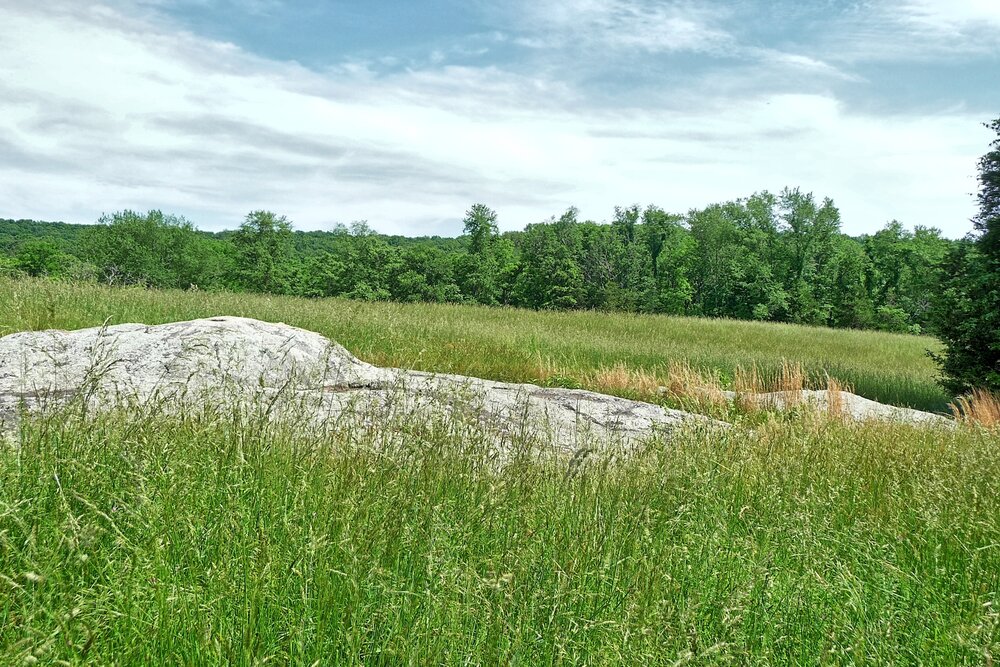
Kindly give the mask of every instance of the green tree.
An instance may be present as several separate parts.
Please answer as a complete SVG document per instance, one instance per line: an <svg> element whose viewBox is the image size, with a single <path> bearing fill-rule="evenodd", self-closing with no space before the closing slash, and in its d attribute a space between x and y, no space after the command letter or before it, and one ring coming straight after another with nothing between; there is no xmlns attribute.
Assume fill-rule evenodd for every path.
<svg viewBox="0 0 1000 667"><path fill-rule="evenodd" d="M56 242L41 237L24 241L18 248L14 258L13 267L31 276L57 276L62 274L70 264L70 257L64 253Z"/></svg>
<svg viewBox="0 0 1000 667"><path fill-rule="evenodd" d="M867 283L871 299L878 314L874 326L891 330L919 330L930 324L931 299L940 291L944 276L941 271L945 256L953 242L942 238L938 229L918 226L911 232L894 220L873 235L863 238L864 248L869 260Z"/></svg>
<svg viewBox="0 0 1000 667"><path fill-rule="evenodd" d="M903 298L903 304L907 311L912 322L919 327L933 329L933 320L931 314L933 300L940 292L947 276L943 268L946 257L951 249L957 246L958 242L942 237L940 229L918 225L914 228L907 259L907 276Z"/></svg>
<svg viewBox="0 0 1000 667"><path fill-rule="evenodd" d="M656 287L656 312L679 315L686 314L694 297L694 287L690 279L694 254L695 241L689 232L676 223L663 228L662 245L657 252L655 281Z"/></svg>
<svg viewBox="0 0 1000 667"><path fill-rule="evenodd" d="M387 301L400 296L399 292L393 293L393 284L399 282L396 278L402 269L402 261L399 248L389 244L385 237L374 232L364 221L352 223L346 246L347 253L340 258L344 269L344 295L353 299L368 301Z"/></svg>
<svg viewBox="0 0 1000 667"><path fill-rule="evenodd" d="M504 305L515 305L515 288L520 269L520 261L517 247L511 234L504 234L497 239L494 249L498 271L497 276L497 286L499 302Z"/></svg>
<svg viewBox="0 0 1000 667"><path fill-rule="evenodd" d="M703 210L690 212L688 222L695 244L692 250L691 281L695 289L691 311L697 314L745 319L780 319L787 313L789 298L783 283L782 245L776 222L776 198L767 192L756 194L748 199L712 205Z"/></svg>
<svg viewBox="0 0 1000 667"><path fill-rule="evenodd" d="M0 254L0 277L17 277L21 275L21 273L14 265L14 258Z"/></svg>
<svg viewBox="0 0 1000 667"><path fill-rule="evenodd" d="M973 387L1000 390L1000 118L986 125L996 134L987 152L979 161L979 211L973 220L975 231L972 247L959 249L949 255L951 276L944 284L944 299L938 310L937 333L947 348L939 359L946 388L959 392Z"/></svg>
<svg viewBox="0 0 1000 667"><path fill-rule="evenodd" d="M780 319L787 315L789 298L782 281L780 256L781 246L776 215L777 198L766 190L738 202L739 206L733 209L733 216L739 235L742 257L736 266L734 316L743 319L769 320Z"/></svg>
<svg viewBox="0 0 1000 667"><path fill-rule="evenodd" d="M469 240L468 253L461 265L462 283L462 291L480 303L488 305L497 305L501 297L500 275L501 271L500 258L498 251L498 229L496 212L483 204L477 203L470 208L463 221L463 229Z"/></svg>
<svg viewBox="0 0 1000 667"><path fill-rule="evenodd" d="M213 287L219 283L227 267L225 252L213 238L197 231L189 221L154 210L144 214L127 210L102 217L98 224L87 229L81 236L84 257L97 268L99 278L110 284L137 284L163 288Z"/></svg>
<svg viewBox="0 0 1000 667"><path fill-rule="evenodd" d="M647 309L652 312L672 314L685 314L694 298L695 289L691 281L692 266L696 244L692 235L682 224L683 216L666 213L663 209L650 205L643 211L642 224L638 230L638 238L644 249L643 257L648 263L648 275L652 283L651 298L647 300Z"/></svg>
<svg viewBox="0 0 1000 667"><path fill-rule="evenodd" d="M874 307L869 292L867 282L870 266L870 260L861 243L845 235L838 235L834 240L834 249L832 258L827 267L834 285L829 290L830 311L829 324L836 327L855 328L864 328L871 327L875 319ZM902 327L894 330L908 330L910 325L907 321Z"/></svg>
<svg viewBox="0 0 1000 667"><path fill-rule="evenodd" d="M674 236L676 230L681 228L683 217L679 215L666 213L663 209L650 205L643 213L643 221L640 231L640 237L645 244L650 261L650 269L653 276L657 277L658 267L658 257L664 246L670 238Z"/></svg>
<svg viewBox="0 0 1000 667"><path fill-rule="evenodd" d="M397 273L392 291L394 299L404 301L455 302L461 301L461 291L455 281L454 258L442 249L428 244L419 244L403 248L400 252L400 269Z"/></svg>
<svg viewBox="0 0 1000 667"><path fill-rule="evenodd" d="M581 251L578 263L580 269L583 288L583 295L578 307L593 309L611 309L618 298L617 293L620 289L617 283L618 252L621 244L612 226L589 222L580 224Z"/></svg>
<svg viewBox="0 0 1000 667"><path fill-rule="evenodd" d="M836 243L840 228L840 215L832 200L828 198L818 205L812 193L802 193L798 188L792 189L786 188L779 197L781 228L785 258L790 317L793 321L808 324L823 325L831 322L833 308L833 292L837 289L835 265Z"/></svg>
<svg viewBox="0 0 1000 667"><path fill-rule="evenodd" d="M638 223L642 214L639 205L624 207L616 207L612 227L614 233L611 238L614 273L613 291L609 295L608 307L618 310L633 311L653 311L656 307L656 295L652 261L649 254L648 244L641 237L642 226Z"/></svg>
<svg viewBox="0 0 1000 667"><path fill-rule="evenodd" d="M693 314L720 317L732 316L732 299L739 263L743 255L737 230L725 205L713 204L702 210L691 211L687 217L691 235L695 242L692 281L694 292Z"/></svg>
<svg viewBox="0 0 1000 667"><path fill-rule="evenodd" d="M580 307L585 295L583 277L579 261L582 251L582 234L577 217L577 209L571 208L557 220L528 226L523 236L521 249L522 265L516 288L519 304L538 309L570 309Z"/></svg>
<svg viewBox="0 0 1000 667"><path fill-rule="evenodd" d="M292 226L285 216L279 216L270 211L258 210L248 214L238 230L231 236L236 262L235 285L244 290L279 294L291 292L295 271L292 260L293 238Z"/></svg>

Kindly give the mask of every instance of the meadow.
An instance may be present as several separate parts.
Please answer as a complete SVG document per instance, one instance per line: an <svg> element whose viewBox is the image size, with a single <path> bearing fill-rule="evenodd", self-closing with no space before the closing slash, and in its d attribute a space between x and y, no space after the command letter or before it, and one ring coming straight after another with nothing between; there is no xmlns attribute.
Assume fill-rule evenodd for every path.
<svg viewBox="0 0 1000 667"><path fill-rule="evenodd" d="M0 447L0 664L357 665L442 664L465 665L992 665L1000 650L1000 435L966 423L954 428L847 422L805 409L738 420L725 431L691 428L622 460L595 454L582 465L547 455L526 432L501 466L475 428L400 415L367 427L317 432L261 415L205 409L168 416L150 409L87 413L73 406L28 418L14 444ZM77 328L110 320L158 322L225 313L280 320L324 332L372 362L529 380L546 369L585 379L609 363L659 369L667 352L724 371L753 360L764 368L790 358L820 369L825 361L881 387L932 387L933 373L920 351L929 339L727 322L580 313L571 315L442 306L350 303L220 294L118 290L30 281L0 283L0 322L6 329Z"/></svg>
<svg viewBox="0 0 1000 667"><path fill-rule="evenodd" d="M1000 467L997 437L984 430L862 426L798 417L722 434L687 433L667 443L653 441L641 455L609 466L598 458L582 469L523 453L498 470L474 435L455 436L405 423L321 438L245 416L207 412L169 419L128 411L84 419L54 413L28 422L17 447L0 450L0 663L149 665L646 664L652 665L989 664L1000 651ZM414 434L389 449L379 442L389 428Z"/></svg>
<svg viewBox="0 0 1000 667"><path fill-rule="evenodd" d="M536 382L608 390L595 384L595 373L620 365L660 377L665 385L671 364L681 363L717 377L723 386L731 387L738 369L757 368L764 377L779 374L783 361L797 362L820 385L828 374L866 398L929 411L946 412L950 397L936 384L937 370L927 351L940 351L941 345L931 337L770 323L597 312L542 312L463 305L382 303L211 292L107 288L97 285L0 278L0 335L21 330L70 329L131 322L154 324L226 314L282 322L324 334L371 364L469 375L503 381Z"/></svg>

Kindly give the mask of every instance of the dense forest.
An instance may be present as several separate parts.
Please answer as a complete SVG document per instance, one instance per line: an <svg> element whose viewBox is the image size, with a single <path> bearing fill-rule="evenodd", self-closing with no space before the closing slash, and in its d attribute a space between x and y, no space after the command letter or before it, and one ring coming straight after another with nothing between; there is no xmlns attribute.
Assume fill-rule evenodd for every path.
<svg viewBox="0 0 1000 667"><path fill-rule="evenodd" d="M457 238L410 238L378 234L362 222L322 232L295 231L288 219L268 211L252 211L237 230L214 233L199 231L189 221L157 211L114 213L89 226L0 219L0 272L167 288L254 291L315 297L342 296L355 299L476 303L546 309L596 309L750 319L915 332L934 329L934 296L940 292L969 242L945 239L936 228L907 229L894 220L878 232L855 238L842 233L840 214L833 201L788 188L776 196L766 192L679 215L654 206L617 207L609 223L579 220L576 208L517 232L499 233L496 214L484 204L473 205L464 218L464 234Z"/></svg>

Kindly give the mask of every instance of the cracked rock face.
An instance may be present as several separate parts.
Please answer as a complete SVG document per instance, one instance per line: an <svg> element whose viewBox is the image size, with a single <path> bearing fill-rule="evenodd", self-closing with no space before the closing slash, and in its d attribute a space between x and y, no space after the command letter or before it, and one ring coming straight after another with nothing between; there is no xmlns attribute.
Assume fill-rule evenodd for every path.
<svg viewBox="0 0 1000 667"><path fill-rule="evenodd" d="M318 334L290 326L231 316L152 326L129 324L75 331L21 332L0 338L0 432L14 430L20 406L36 411L49 403L80 399L97 408L145 401L150 405L215 403L277 406L290 397L307 407L306 418L316 424L348 420L377 427L385 412L412 413L449 418L458 413L489 431L494 442L508 441L527 430L537 433L558 449L573 453L588 443L613 442L628 445L655 435L668 435L681 424L721 424L701 416L593 392L494 382L470 377L381 368L362 362L339 345Z"/></svg>

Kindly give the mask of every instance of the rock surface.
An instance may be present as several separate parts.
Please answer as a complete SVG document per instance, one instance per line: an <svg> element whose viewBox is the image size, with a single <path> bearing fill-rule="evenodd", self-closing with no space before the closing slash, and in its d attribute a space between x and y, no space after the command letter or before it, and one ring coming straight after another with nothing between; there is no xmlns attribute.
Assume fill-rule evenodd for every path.
<svg viewBox="0 0 1000 667"><path fill-rule="evenodd" d="M762 409L787 410L803 404L807 404L823 411L861 421L873 420L926 425L955 425L954 421L942 415L880 403L846 391L839 391L832 395L828 390L804 390L794 391L752 394L742 398L748 398ZM728 400L735 401L741 398L736 392L721 392Z"/></svg>
<svg viewBox="0 0 1000 667"><path fill-rule="evenodd" d="M378 427L387 412L404 415L417 413L451 419L458 415L470 423L483 425L494 442L509 442L526 428L542 433L547 442L569 453L599 441L631 444L655 434L668 434L682 424L721 424L704 417L640 402L579 390L543 388L534 385L501 383L467 377L374 367L359 360L342 347L315 333L285 325L233 317L217 317L155 326L129 324L81 330L16 333L0 338L0 432L13 430L21 406L34 411L49 403L83 398L88 406L109 407L128 402L145 402L149 405L217 403L265 404L270 412L294 397L312 423L359 422Z"/></svg>

